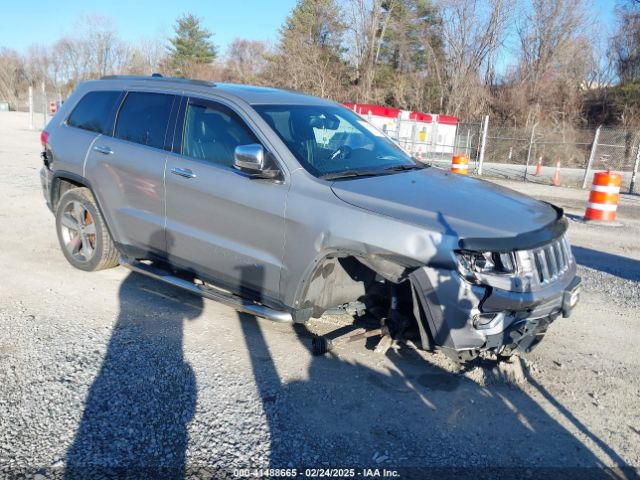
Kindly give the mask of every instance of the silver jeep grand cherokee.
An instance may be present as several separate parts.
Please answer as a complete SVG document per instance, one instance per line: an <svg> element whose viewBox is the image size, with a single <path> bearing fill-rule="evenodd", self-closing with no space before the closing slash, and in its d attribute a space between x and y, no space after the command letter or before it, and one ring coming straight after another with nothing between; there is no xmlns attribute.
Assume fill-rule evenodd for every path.
<svg viewBox="0 0 640 480"><path fill-rule="evenodd" d="M277 89L153 77L109 77L81 84L53 118L42 135L44 166L40 174L45 198L55 217L61 249L72 266L89 271L121 265L271 320L304 322L331 309L376 315L395 339L415 335L425 349L439 348L461 360L489 350L501 356L532 349L558 315L568 316L577 300L580 283L566 234L567 222L561 209L491 184L424 165L412 159L384 135L350 110L330 101Z"/></svg>

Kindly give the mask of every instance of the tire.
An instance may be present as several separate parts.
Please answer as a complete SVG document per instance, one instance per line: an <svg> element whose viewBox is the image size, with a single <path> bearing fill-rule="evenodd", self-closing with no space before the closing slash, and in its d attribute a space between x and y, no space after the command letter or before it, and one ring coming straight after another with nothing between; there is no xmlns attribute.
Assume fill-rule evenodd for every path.
<svg viewBox="0 0 640 480"><path fill-rule="evenodd" d="M87 188L80 187L68 190L63 195L58 204L56 212L56 230L61 249L65 257L72 266L85 271L96 271L114 267L118 265L119 253L115 247L92 194Z"/></svg>

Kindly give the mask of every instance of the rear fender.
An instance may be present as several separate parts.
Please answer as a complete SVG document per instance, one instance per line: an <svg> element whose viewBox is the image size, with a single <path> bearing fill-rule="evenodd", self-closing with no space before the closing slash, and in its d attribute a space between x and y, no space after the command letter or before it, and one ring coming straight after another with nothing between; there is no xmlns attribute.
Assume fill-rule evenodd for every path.
<svg viewBox="0 0 640 480"><path fill-rule="evenodd" d="M120 246L109 225L108 218L101 206L100 202L93 189L90 183L86 178L68 171L58 170L53 173L51 182L50 195L52 210L55 213L57 206L59 200L66 190L61 191L61 189L68 189L67 185L73 185L73 187L83 187L88 189L92 194L105 224L106 229L117 247L121 250Z"/></svg>
<svg viewBox="0 0 640 480"><path fill-rule="evenodd" d="M91 189L85 179L79 175L70 172L57 170L53 172L49 193L50 197L49 200L53 211L56 211L58 202L67 189L79 187L85 187Z"/></svg>

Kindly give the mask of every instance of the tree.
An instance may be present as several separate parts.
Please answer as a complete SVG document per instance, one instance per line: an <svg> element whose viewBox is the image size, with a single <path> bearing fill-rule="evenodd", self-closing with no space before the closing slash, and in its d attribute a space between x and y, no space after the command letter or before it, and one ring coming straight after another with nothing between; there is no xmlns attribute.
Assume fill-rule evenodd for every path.
<svg viewBox="0 0 640 480"><path fill-rule="evenodd" d="M640 82L640 0L627 0L626 2L619 5L616 10L617 22L617 30L612 39L611 45L616 64L618 75L622 84L634 82Z"/></svg>
<svg viewBox="0 0 640 480"><path fill-rule="evenodd" d="M137 42L135 46L131 46L129 52L129 62L127 66L127 72L131 74L140 75L150 75L154 73L162 72L166 63L167 55L165 46L166 40L159 37L144 39Z"/></svg>
<svg viewBox="0 0 640 480"><path fill-rule="evenodd" d="M441 24L438 9L428 0L389 0L382 5L388 11L388 22L379 42L379 52L374 80L376 89L384 98L384 102L398 107L413 110L430 110L431 105L438 109L442 106L438 100L438 91L434 99L432 88L434 84L441 87L441 76L440 65L443 61L441 34Z"/></svg>
<svg viewBox="0 0 640 480"><path fill-rule="evenodd" d="M350 58L355 70L356 100L360 102L375 101L374 86L377 65L382 45L382 40L385 36L390 18L390 13L395 5L395 1L388 2L381 0L350 0L347 7L348 26L349 30Z"/></svg>
<svg viewBox="0 0 640 480"><path fill-rule="evenodd" d="M526 115L525 124L529 124L556 116L555 122L564 124L567 120L576 121L581 113L581 90L586 81L591 66L590 51L592 43L586 32L590 22L587 16L586 0L532 0L528 12L521 17L517 25L517 31L519 39L519 51L517 80L521 87L525 89Z"/></svg>
<svg viewBox="0 0 640 480"><path fill-rule="evenodd" d="M97 78L120 71L125 67L129 60L129 54L127 46L121 41L111 18L98 15L84 17L82 32L80 38L80 43L85 63L88 67L90 78Z"/></svg>
<svg viewBox="0 0 640 480"><path fill-rule="evenodd" d="M237 81L243 83L252 83L254 84L262 82L261 76L263 75L267 62L267 46L264 42L237 38L229 45L227 52L227 60L226 65L229 77L233 81Z"/></svg>
<svg viewBox="0 0 640 480"><path fill-rule="evenodd" d="M0 99L9 103L12 108L16 108L20 97L20 87L26 78L26 74L23 61L16 51L0 47Z"/></svg>
<svg viewBox="0 0 640 480"><path fill-rule="evenodd" d="M489 104L490 88L494 74L495 63L498 52L503 45L511 21L513 17L515 4L514 0L490 0L482 2L478 0L442 0L443 37L446 60L444 64L444 111L450 115L474 117L485 112Z"/></svg>
<svg viewBox="0 0 640 480"><path fill-rule="evenodd" d="M85 16L76 24L77 35L73 37L64 37L60 39L49 48L41 50L31 49L27 57L27 63L38 65L38 68L30 68L32 78L36 81L38 77L44 75L48 76L47 83L51 85L63 96L72 91L79 81L120 73L127 70L132 61L131 54L132 48L120 39L110 17L94 16ZM43 66L45 71L34 75Z"/></svg>
<svg viewBox="0 0 640 480"><path fill-rule="evenodd" d="M171 65L177 75L184 76L188 76L189 72L193 66L208 64L212 63L217 55L217 50L214 44L209 40L213 34L209 31L201 26L201 19L191 14L187 14L178 19L174 28L176 36L170 39L170 44L168 49Z"/></svg>
<svg viewBox="0 0 640 480"><path fill-rule="evenodd" d="M88 73L89 68L83 56L82 42L80 40L67 37L63 37L56 42L51 49L52 69L56 77L55 83L59 83L67 85L72 89L81 80L89 77Z"/></svg>
<svg viewBox="0 0 640 480"><path fill-rule="evenodd" d="M442 76L442 49L441 20L438 7L430 0L348 0L345 11L348 20L347 43L347 57L353 68L354 97L359 102L383 103L409 109L422 110L434 104L436 109L441 106Z"/></svg>
<svg viewBox="0 0 640 480"><path fill-rule="evenodd" d="M269 76L273 84L325 97L330 97L338 100L345 99L346 66L341 57L344 26L340 14L340 10L334 0L299 0L280 31L280 40L277 53L270 58Z"/></svg>

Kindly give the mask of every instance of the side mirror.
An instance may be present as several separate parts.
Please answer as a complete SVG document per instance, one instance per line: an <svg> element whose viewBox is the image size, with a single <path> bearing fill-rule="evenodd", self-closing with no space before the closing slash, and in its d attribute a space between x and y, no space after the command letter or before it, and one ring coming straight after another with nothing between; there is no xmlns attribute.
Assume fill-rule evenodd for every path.
<svg viewBox="0 0 640 480"><path fill-rule="evenodd" d="M234 167L237 169L247 173L256 178L276 179L280 177L280 170L267 169L266 163L266 154L261 144L249 144L247 145L240 145L235 148L234 155Z"/></svg>
<svg viewBox="0 0 640 480"><path fill-rule="evenodd" d="M262 146L258 144L249 144L247 145L240 145L235 148L234 155L234 167L245 172L255 174L259 174L263 172L265 168L265 153Z"/></svg>

